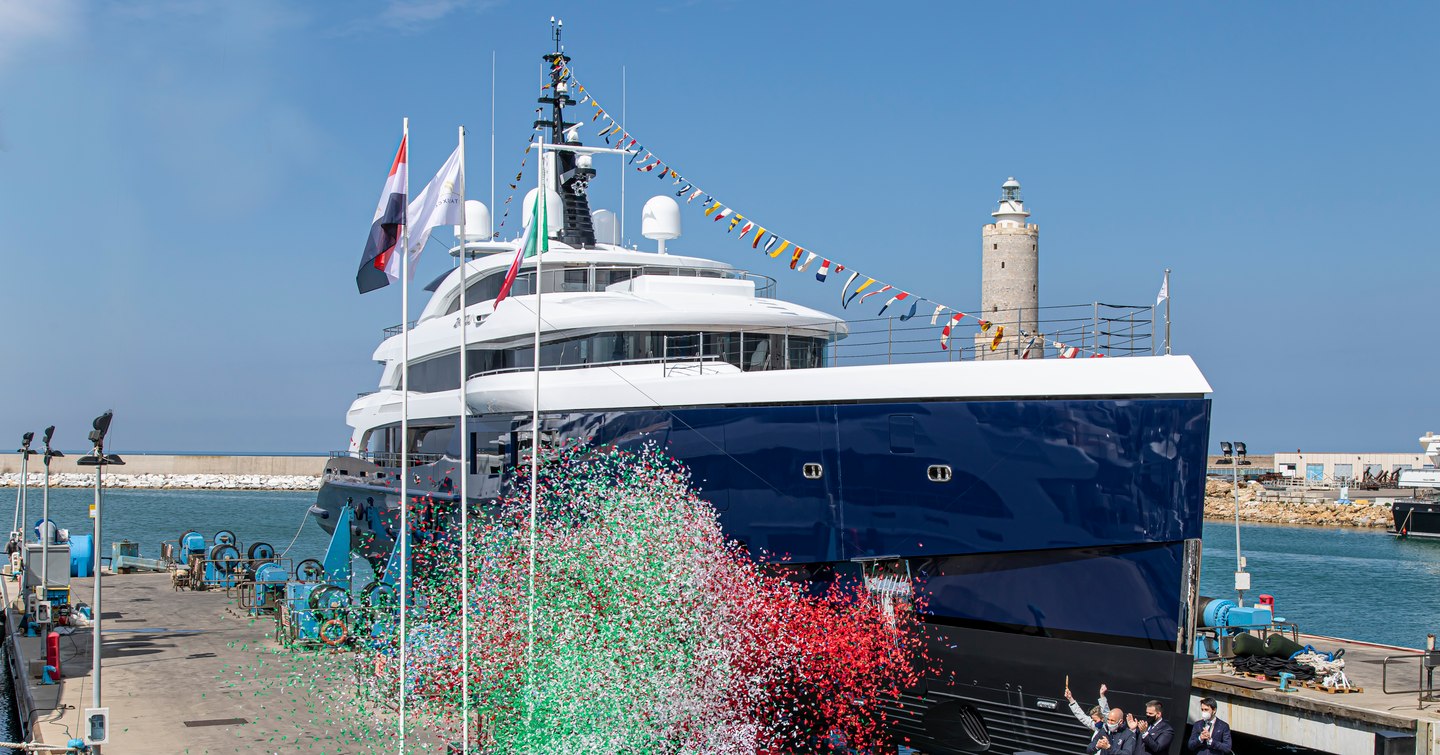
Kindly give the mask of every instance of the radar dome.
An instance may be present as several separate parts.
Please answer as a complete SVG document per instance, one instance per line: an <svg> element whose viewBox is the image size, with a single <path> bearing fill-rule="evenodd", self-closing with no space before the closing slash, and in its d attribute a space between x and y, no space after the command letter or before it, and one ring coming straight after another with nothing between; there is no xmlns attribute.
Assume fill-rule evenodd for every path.
<svg viewBox="0 0 1440 755"><path fill-rule="evenodd" d="M476 200L467 200L464 207L465 217L464 235L467 242L488 241L491 237L491 218L490 211L483 202ZM456 226L455 232L458 237L460 231L460 227Z"/></svg>
<svg viewBox="0 0 1440 755"><path fill-rule="evenodd" d="M619 237L618 218L614 212L607 209L596 209L592 214L592 222L597 242L607 244L616 245L620 243Z"/></svg>
<svg viewBox="0 0 1440 755"><path fill-rule="evenodd" d="M548 220L546 231L548 237L555 237L563 227L564 207L559 193L552 189L547 189L547 199L544 210ZM538 189L531 189L526 195L522 204L523 222L524 226L528 228L535 204L535 199Z"/></svg>
<svg viewBox="0 0 1440 755"><path fill-rule="evenodd" d="M675 200L668 196L661 195L653 197L647 201L642 210L642 235L647 238L662 241L681 237L681 219L679 206Z"/></svg>

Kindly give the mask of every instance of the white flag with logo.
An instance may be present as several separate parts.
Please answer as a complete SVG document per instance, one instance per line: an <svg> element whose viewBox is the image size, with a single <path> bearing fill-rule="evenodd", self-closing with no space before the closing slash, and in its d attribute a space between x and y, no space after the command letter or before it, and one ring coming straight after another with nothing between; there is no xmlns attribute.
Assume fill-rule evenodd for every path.
<svg viewBox="0 0 1440 755"><path fill-rule="evenodd" d="M433 229L439 226L459 225L463 223L464 170L461 158L461 151L458 146L433 179L408 205L407 218L410 224L409 235L410 265L414 266ZM398 265L398 254L391 258L391 265Z"/></svg>
<svg viewBox="0 0 1440 755"><path fill-rule="evenodd" d="M1168 298L1168 272L1162 282L1162 286L1159 291L1157 296L1156 307Z"/></svg>

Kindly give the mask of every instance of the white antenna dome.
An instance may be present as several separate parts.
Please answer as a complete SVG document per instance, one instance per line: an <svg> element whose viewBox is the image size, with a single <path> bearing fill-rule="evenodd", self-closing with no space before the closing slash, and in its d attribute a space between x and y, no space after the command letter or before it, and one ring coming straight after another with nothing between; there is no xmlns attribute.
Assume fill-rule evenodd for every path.
<svg viewBox="0 0 1440 755"><path fill-rule="evenodd" d="M681 217L678 203L669 196L659 195L648 200L642 210L642 235L647 238L659 241L659 251L664 254L666 241L681 237Z"/></svg>
<svg viewBox="0 0 1440 755"><path fill-rule="evenodd" d="M476 200L466 200L464 210L465 214L464 241L471 242L488 241L491 237L491 218L490 211L483 202ZM456 237L460 235L461 227L455 226Z"/></svg>
<svg viewBox="0 0 1440 755"><path fill-rule="evenodd" d="M547 189L547 200L544 208L548 221L546 230L549 237L554 238L563 227L564 207L559 193L552 189ZM531 189L526 195L522 204L522 215L524 227L528 228L535 204L535 199L538 189Z"/></svg>
<svg viewBox="0 0 1440 755"><path fill-rule="evenodd" d="M597 242L614 245L619 245L619 236L618 217L614 212L607 209L596 209L592 214L592 222Z"/></svg>

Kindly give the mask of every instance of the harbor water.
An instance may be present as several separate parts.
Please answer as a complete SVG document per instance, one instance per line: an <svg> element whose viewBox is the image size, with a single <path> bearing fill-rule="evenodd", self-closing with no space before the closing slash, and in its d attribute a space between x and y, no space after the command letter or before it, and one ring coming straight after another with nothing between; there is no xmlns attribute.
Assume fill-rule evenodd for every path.
<svg viewBox="0 0 1440 755"><path fill-rule="evenodd" d="M1395 538L1379 530L1283 526L1241 523L1241 549L1253 582L1246 596L1247 606L1261 593L1275 596L1278 616L1298 624L1303 632L1413 648L1423 647L1427 633L1440 631L1440 615L1428 600L1440 579L1440 541ZM1235 529L1231 523L1206 522L1203 529L1202 595L1234 599Z"/></svg>

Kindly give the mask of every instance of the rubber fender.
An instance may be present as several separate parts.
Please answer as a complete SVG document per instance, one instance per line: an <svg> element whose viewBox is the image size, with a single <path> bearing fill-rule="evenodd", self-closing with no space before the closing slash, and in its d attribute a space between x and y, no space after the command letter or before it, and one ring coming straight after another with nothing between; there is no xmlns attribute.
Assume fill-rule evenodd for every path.
<svg viewBox="0 0 1440 755"><path fill-rule="evenodd" d="M1264 654L1271 658L1289 659L1293 654L1304 650L1304 646L1280 634L1272 634L1264 642Z"/></svg>
<svg viewBox="0 0 1440 755"><path fill-rule="evenodd" d="M1264 642L1257 637L1247 632L1238 633L1234 638L1233 648L1236 656L1253 656L1266 654L1266 647Z"/></svg>

